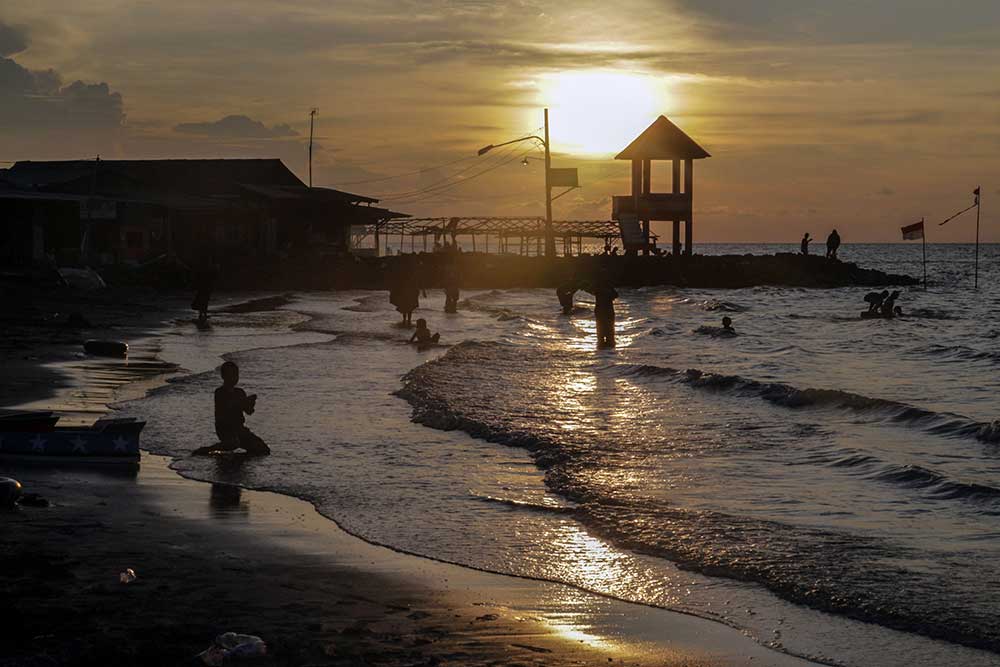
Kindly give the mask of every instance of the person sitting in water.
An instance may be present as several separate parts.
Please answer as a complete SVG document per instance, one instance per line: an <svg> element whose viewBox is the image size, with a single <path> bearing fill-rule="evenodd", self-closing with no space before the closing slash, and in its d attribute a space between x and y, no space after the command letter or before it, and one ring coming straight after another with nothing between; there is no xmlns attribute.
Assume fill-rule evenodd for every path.
<svg viewBox="0 0 1000 667"><path fill-rule="evenodd" d="M728 334L736 334L736 332L732 325L732 319L728 316L724 316L722 320L722 329L721 333Z"/></svg>
<svg viewBox="0 0 1000 667"><path fill-rule="evenodd" d="M214 391L215 416L215 429L221 443L196 449L193 455L201 455L217 452L230 452L242 447L250 455L270 455L270 449L264 441L245 426L244 414L254 414L257 397L254 393L248 396L243 389L236 386L239 381L239 368L233 361L226 361L219 369L224 383Z"/></svg>
<svg viewBox="0 0 1000 667"><path fill-rule="evenodd" d="M871 292L865 295L864 300L869 304L868 313L878 313L880 310L883 302L889 295L889 291L884 289L881 293L875 292Z"/></svg>
<svg viewBox="0 0 1000 667"><path fill-rule="evenodd" d="M889 296L884 299L881 305L881 313L882 317L890 318L895 316L895 301L900 295L900 291L893 291Z"/></svg>
<svg viewBox="0 0 1000 667"><path fill-rule="evenodd" d="M571 315L574 304L574 296L577 290L577 287L569 283L565 283L556 288L556 293L564 315Z"/></svg>
<svg viewBox="0 0 1000 667"><path fill-rule="evenodd" d="M426 348L438 343L440 339L440 333L431 334L428 327L425 319L419 318L416 324L416 328L408 343L416 343L419 349Z"/></svg>

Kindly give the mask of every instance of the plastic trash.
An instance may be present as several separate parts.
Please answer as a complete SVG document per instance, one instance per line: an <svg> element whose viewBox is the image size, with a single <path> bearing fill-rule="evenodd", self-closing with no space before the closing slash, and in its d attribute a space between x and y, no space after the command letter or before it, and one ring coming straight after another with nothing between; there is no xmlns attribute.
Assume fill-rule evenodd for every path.
<svg viewBox="0 0 1000 667"><path fill-rule="evenodd" d="M215 666L224 664L227 660L259 657L267 655L266 643L259 636L226 632L216 637L212 646L196 656L206 665Z"/></svg>
<svg viewBox="0 0 1000 667"><path fill-rule="evenodd" d="M138 578L135 572L132 568L128 568L120 573L120 582L123 584L128 584L133 582Z"/></svg>

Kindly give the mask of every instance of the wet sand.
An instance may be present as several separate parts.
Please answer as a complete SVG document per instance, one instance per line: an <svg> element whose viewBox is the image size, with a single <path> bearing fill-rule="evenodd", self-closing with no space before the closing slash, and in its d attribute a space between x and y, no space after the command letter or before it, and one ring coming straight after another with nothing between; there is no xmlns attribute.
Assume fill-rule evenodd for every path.
<svg viewBox="0 0 1000 667"><path fill-rule="evenodd" d="M215 635L230 630L262 636L271 653L254 664L297 665L595 665L804 665L810 663L768 650L728 626L681 614L610 600L562 585L489 574L394 552L350 536L303 501L276 494L186 480L169 469L167 459L145 454L139 471L130 473L88 469L0 466L0 475L14 476L51 502L51 507L25 507L0 513L0 598L12 601L0 630L0 665L98 664L181 665L208 646ZM34 388L29 371L34 367L45 390L32 395L4 387L3 406L16 396L34 398L34 407L75 405L81 395L89 406L144 388L144 384L123 385L123 377L149 382L149 373L119 368L110 385L101 387L107 366L99 360L73 358L69 368L43 367L39 357L25 360L26 387ZM130 566L139 578L129 585L119 584L118 573ZM155 361L155 340L140 342ZM56 343L47 358L59 358L61 345Z"/></svg>

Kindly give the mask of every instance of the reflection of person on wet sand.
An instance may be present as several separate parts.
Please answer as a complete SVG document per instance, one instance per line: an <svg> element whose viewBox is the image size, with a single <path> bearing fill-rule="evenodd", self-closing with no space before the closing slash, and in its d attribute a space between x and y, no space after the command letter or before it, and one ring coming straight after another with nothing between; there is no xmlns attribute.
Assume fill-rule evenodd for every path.
<svg viewBox="0 0 1000 667"><path fill-rule="evenodd" d="M595 316L598 348L615 347L615 314L613 301L618 298L618 293L605 279L585 289L595 297Z"/></svg>
<svg viewBox="0 0 1000 667"><path fill-rule="evenodd" d="M440 339L440 334L435 332L432 336L425 319L421 318L417 320L416 328L408 343L416 343L419 349L424 349L438 343Z"/></svg>
<svg viewBox="0 0 1000 667"><path fill-rule="evenodd" d="M242 447L249 455L266 455L271 453L267 444L245 426L244 414L254 414L257 395L247 395L243 389L236 386L239 381L239 368L234 362L228 361L222 364L220 371L224 384L216 389L214 394L215 410L215 428L221 443L196 449L192 455L202 455L218 452L230 452Z"/></svg>

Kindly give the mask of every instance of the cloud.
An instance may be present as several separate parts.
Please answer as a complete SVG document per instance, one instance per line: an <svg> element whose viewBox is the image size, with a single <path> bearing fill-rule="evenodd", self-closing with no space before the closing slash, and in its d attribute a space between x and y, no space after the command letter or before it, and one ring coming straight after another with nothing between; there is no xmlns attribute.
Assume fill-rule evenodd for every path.
<svg viewBox="0 0 1000 667"><path fill-rule="evenodd" d="M217 121L209 122L202 122L182 123L175 126L176 131L187 134L196 134L220 138L263 139L299 136L297 132L287 124L275 125L269 128L261 122L244 115L228 115Z"/></svg>
<svg viewBox="0 0 1000 667"><path fill-rule="evenodd" d="M57 129L71 130L82 129L110 129L122 127L125 119L123 100L119 93L111 91L106 83L89 84L78 80L64 86L60 75L54 70L29 70L10 58L0 57L0 129L10 128L29 133L32 129L46 130Z"/></svg>
<svg viewBox="0 0 1000 667"><path fill-rule="evenodd" d="M25 50L28 45L27 35L24 30L0 21L0 56L10 56Z"/></svg>

